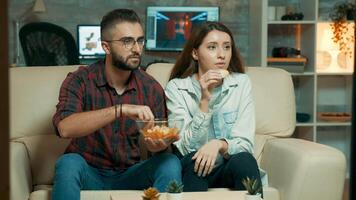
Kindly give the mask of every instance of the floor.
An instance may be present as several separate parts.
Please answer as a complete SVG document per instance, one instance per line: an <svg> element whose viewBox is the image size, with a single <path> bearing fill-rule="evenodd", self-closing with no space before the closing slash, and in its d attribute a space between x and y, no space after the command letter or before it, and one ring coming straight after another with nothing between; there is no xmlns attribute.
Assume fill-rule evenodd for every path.
<svg viewBox="0 0 356 200"><path fill-rule="evenodd" d="M341 199L345 200L349 200L349 179L347 179L345 180L344 189L343 198Z"/></svg>

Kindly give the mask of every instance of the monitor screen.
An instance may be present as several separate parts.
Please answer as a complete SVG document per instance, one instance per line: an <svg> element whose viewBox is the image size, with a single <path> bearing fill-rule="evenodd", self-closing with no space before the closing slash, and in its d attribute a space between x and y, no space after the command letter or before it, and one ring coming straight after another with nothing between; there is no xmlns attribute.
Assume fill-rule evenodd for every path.
<svg viewBox="0 0 356 200"><path fill-rule="evenodd" d="M79 54L79 58L82 59L87 59L103 57L105 53L101 46L100 25L78 25L77 28L77 38Z"/></svg>
<svg viewBox="0 0 356 200"><path fill-rule="evenodd" d="M188 39L191 32L192 28L199 25L206 21L219 21L219 7L147 7L146 30L146 50L178 51L182 50L187 39Z"/></svg>

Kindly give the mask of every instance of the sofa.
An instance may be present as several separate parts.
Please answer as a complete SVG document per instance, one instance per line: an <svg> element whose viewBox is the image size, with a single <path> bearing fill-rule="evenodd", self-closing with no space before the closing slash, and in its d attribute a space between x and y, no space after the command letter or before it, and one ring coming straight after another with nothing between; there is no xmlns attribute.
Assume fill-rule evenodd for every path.
<svg viewBox="0 0 356 200"><path fill-rule="evenodd" d="M247 72L252 82L252 87L256 110L256 133L254 155L258 161L259 167L267 172L269 185L264 187L265 200L341 200L346 171L346 163L345 156L339 151L331 147L292 137L295 127L295 101L293 83L290 74L281 69L261 67L248 67ZM10 192L11 200L50 200L51 188L53 183L54 167L56 160L64 151L70 140L56 137L51 121L58 99L59 89L68 72L76 70L79 66L54 66L52 67L17 67L9 69L10 85ZM167 83L170 71L173 65L168 63L154 63L147 68L147 72L157 79L163 87ZM81 191L81 198L86 200L90 199L92 191ZM106 194L102 199L108 199ZM104 191L99 191L101 195Z"/></svg>

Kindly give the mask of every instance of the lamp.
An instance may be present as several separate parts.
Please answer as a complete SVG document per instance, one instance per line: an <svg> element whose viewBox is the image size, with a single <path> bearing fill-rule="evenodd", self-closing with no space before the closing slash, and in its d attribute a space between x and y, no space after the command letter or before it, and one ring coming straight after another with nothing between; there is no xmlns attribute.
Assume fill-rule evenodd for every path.
<svg viewBox="0 0 356 200"><path fill-rule="evenodd" d="M20 23L28 14L32 12L35 13L41 13L46 11L46 7L43 0L35 0L32 6L26 9L24 13L18 17L15 21L15 29L16 37L15 35L16 41L16 50L15 65L18 66L19 66L20 62L20 46L19 35Z"/></svg>
<svg viewBox="0 0 356 200"><path fill-rule="evenodd" d="M34 6L32 7L32 11L38 13L47 11L46 10L46 8L44 3L43 0L35 0Z"/></svg>

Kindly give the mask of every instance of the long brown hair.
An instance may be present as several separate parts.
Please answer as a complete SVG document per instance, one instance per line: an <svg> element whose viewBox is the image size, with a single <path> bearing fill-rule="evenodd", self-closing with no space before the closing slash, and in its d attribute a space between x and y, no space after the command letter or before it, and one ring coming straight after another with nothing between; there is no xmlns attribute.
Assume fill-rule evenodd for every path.
<svg viewBox="0 0 356 200"><path fill-rule="evenodd" d="M230 30L223 24L219 22L209 22L209 21L194 29L185 46L182 52L178 58L172 70L169 80L176 78L185 78L193 74L198 72L198 63L193 59L192 54L193 49L198 49L201 44L203 40L210 31L216 30L221 31L227 33L230 37L232 45L232 54L230 62L228 67L228 71L232 72L236 72L243 73L245 71L243 66L242 61L240 54L235 45L234 39L232 34Z"/></svg>

